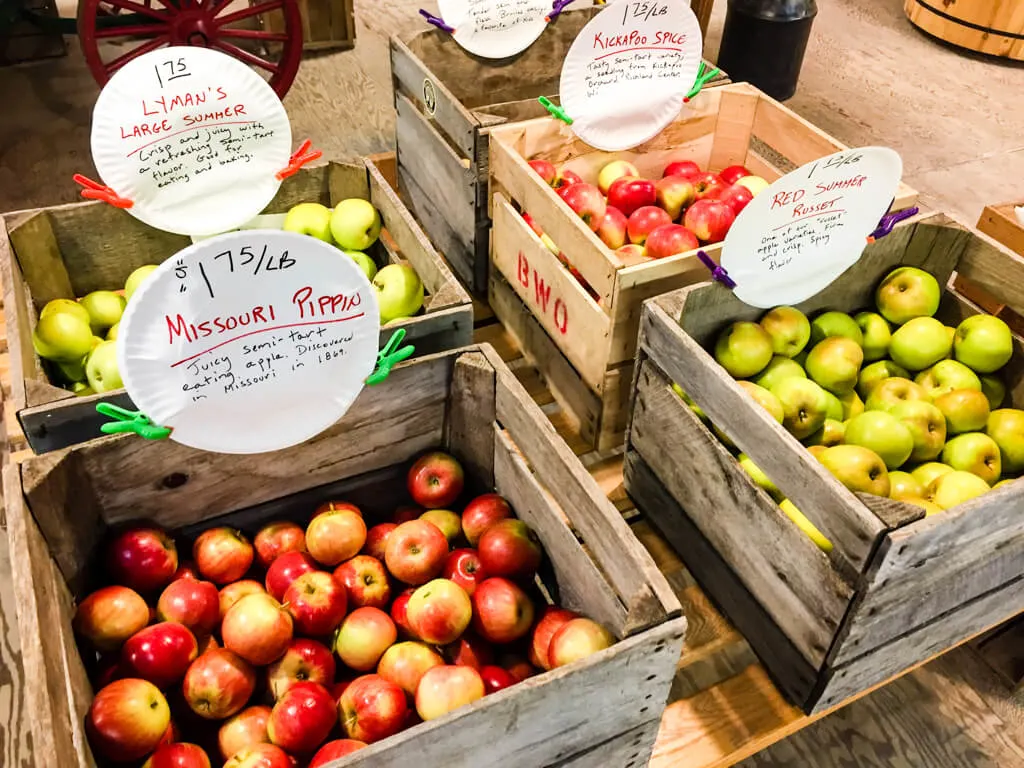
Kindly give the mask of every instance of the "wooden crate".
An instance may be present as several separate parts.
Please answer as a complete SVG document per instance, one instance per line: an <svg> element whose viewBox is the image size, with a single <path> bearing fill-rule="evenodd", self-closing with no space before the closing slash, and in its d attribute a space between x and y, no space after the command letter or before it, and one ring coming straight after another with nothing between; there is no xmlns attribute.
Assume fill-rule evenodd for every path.
<svg viewBox="0 0 1024 768"><path fill-rule="evenodd" d="M489 238L491 223L488 207L488 130L495 125L548 115L536 98L547 95L556 102L562 62L576 36L599 8L588 8L563 12L528 49L518 56L498 61L484 61L459 47L447 33L435 29L421 32L406 40L391 37L390 52L397 118L397 146L400 188L412 211L463 282L479 295L487 293ZM711 83L727 82L723 75Z"/></svg>
<svg viewBox="0 0 1024 768"><path fill-rule="evenodd" d="M7 214L0 232L0 277L4 286L4 310L10 347L11 395L8 406L19 422L29 446L39 454L98 436L104 418L95 413L96 402L109 401L133 408L125 390L80 398L49 382L43 363L33 350L32 335L38 312L49 299L79 297L93 290L119 288L132 271L143 264L161 262L191 243L189 238L156 230L103 203L88 202ZM393 176L393 155L360 166L331 163L304 170L287 180L265 212L283 212L300 201L319 201L329 205L349 196L370 199L380 212L385 226L378 246L374 246L378 262L406 260L418 271L427 293L422 314L381 328L382 345L399 327L407 330L406 338L422 355L464 345L472 341L472 302L386 180L385 174Z"/></svg>
<svg viewBox="0 0 1024 768"><path fill-rule="evenodd" d="M77 768L92 764L82 725L92 695L84 659L76 649L71 628L74 601L92 586L98 547L110 526L145 517L187 537L216 520L252 533L269 518L306 516L322 500L343 497L365 506L368 516L399 501L408 462L422 450L441 445L461 458L473 479L505 496L542 539L551 566L543 586L562 604L602 621L620 641L607 650L484 699L441 720L421 724L337 764L347 766L429 766L450 764L453 755L479 766L639 766L647 763L681 649L686 621L668 583L607 498L489 345L430 356L398 366L384 384L364 390L347 417L312 441L277 453L246 457L201 452L170 441L148 442L129 436L103 438L7 467L4 476L12 570L18 587L19 636L37 639L22 649L34 748L39 768Z"/></svg>
<svg viewBox="0 0 1024 768"><path fill-rule="evenodd" d="M584 436L600 449L622 444L642 300L708 278L694 251L663 259L624 260L611 251L527 165L528 160L540 157L578 172L584 180L595 181L599 169L613 157L631 160L642 173L659 179L666 163L687 158L715 171L739 162L770 181L795 167L843 149L843 145L749 84L729 84L700 92L681 117L657 137L629 152L598 152L576 138L569 127L552 119L539 119L491 129L490 165L494 226L491 257L494 265L490 296L496 315L513 330L526 352L548 378L562 405L576 416ZM535 235L518 212L528 211L596 291L596 300ZM901 184L895 208L909 207L916 199L916 192ZM716 260L721 245L704 249Z"/></svg>
<svg viewBox="0 0 1024 768"><path fill-rule="evenodd" d="M356 39L356 32L353 0L298 0L302 23L303 49L307 51L349 49L354 47ZM282 12L264 14L265 24L269 32L285 32L284 18ZM250 4L256 5L258 0L250 0Z"/></svg>
<svg viewBox="0 0 1024 768"><path fill-rule="evenodd" d="M924 518L920 508L847 490L766 412L756 406L705 350L728 322L755 319L764 311L743 304L726 287L709 283L678 290L644 303L636 384L625 454L625 487L639 507L672 543L699 582L748 640L784 693L808 713L820 712L1024 610L1024 481L1020 480L943 513ZM900 263L924 267L945 285L955 270L1012 306L1024 307L1024 260L938 214L896 229L891 235L867 247L860 261L828 288L799 307L808 313L830 308L849 312L871 304L877 282ZM784 514L670 387L674 380L835 545L830 557L824 554ZM1019 338L1005 377L1013 407L1024 407L1024 343ZM980 309L951 289L946 289L938 317L953 325Z"/></svg>
<svg viewBox="0 0 1024 768"><path fill-rule="evenodd" d="M1024 205L1024 201L1013 203L1008 203L986 206L981 215L977 224L978 230L991 237L1019 255L1024 256L1024 227L1016 215L1014 209ZM1018 334L1024 336L1024 317L1012 308L1000 303L977 287L958 278L957 289L969 298L980 305L989 313L999 316Z"/></svg>

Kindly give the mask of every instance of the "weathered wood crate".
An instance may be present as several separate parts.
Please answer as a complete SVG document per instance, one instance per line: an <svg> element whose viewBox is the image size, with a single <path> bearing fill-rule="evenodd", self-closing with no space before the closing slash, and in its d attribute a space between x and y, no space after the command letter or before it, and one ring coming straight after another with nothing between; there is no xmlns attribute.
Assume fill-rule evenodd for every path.
<svg viewBox="0 0 1024 768"><path fill-rule="evenodd" d="M311 441L283 451L250 457L204 453L170 441L148 442L127 436L102 438L7 467L4 476L13 577L18 586L19 636L36 640L22 649L34 749L39 768L83 768L92 763L82 724L92 697L86 662L75 647L71 624L75 599L89 589L106 530L130 519L146 518L177 532L183 540L216 520L252 533L268 518L303 517L321 501L342 497L363 505L368 516L399 501L409 460L428 447L443 446L462 460L473 479L505 496L542 539L550 565L543 585L558 602L603 622L620 642L578 663L543 674L464 708L443 719L424 723L360 752L338 766L429 766L450 764L453 755L479 766L607 766L627 768L647 764L682 645L686 621L668 584L623 519L491 347L487 344L430 356L398 366L385 383L365 390L343 420Z"/></svg>
<svg viewBox="0 0 1024 768"><path fill-rule="evenodd" d="M461 280L477 294L487 294L490 219L488 196L488 130L495 125L544 116L548 114L536 99L545 95L557 103L561 65L575 37L599 8L564 11L524 53L510 59L485 61L460 48L447 33L432 28L406 40L393 36L389 44L397 115L397 146L400 188L412 210ZM727 81L723 75L711 84Z"/></svg>
<svg viewBox="0 0 1024 768"><path fill-rule="evenodd" d="M1013 203L1007 203L985 206L977 224L978 230L991 237L1019 255L1024 256L1024 227L1016 216L1014 209L1024 205L1024 201ZM980 305L987 311L1000 317L1018 334L1024 336L1024 317L1012 308L998 302L972 285L959 281L957 287L961 292Z"/></svg>
<svg viewBox="0 0 1024 768"><path fill-rule="evenodd" d="M147 263L160 263L192 242L186 237L156 230L103 203L88 202L7 214L0 232L0 277L4 286L4 309L10 350L11 406L30 447L40 453L96 437L104 419L95 412L96 403L109 400L125 407L133 407L124 390L80 398L50 382L42 362L33 350L32 335L40 309L51 299L81 296L96 289L118 289L133 270ZM265 212L279 214L298 202L317 201L330 205L350 196L370 199L380 212L385 226L374 254L378 263L405 260L417 270L427 293L422 314L381 328L382 345L398 327L406 329L406 339L421 355L465 345L472 340L472 302L384 177L393 174L393 155L360 166L331 163L304 170L286 180Z"/></svg>
<svg viewBox="0 0 1024 768"><path fill-rule="evenodd" d="M539 119L491 129L490 163L493 206L491 303L497 316L514 332L525 352L535 361L563 406L577 417L583 435L601 449L622 444L642 300L707 278L708 273L693 251L662 259L623 260L604 244L528 166L529 159L540 158L576 171L585 180L594 182L601 167L612 159L631 160L642 174L659 178L669 161L688 159L714 171L739 163L770 181L800 165L844 149L843 145L749 84L730 84L702 91L677 120L655 138L629 152L598 152L576 138L569 127L554 119ZM518 213L529 212L596 292L596 300L537 237ZM916 199L916 193L902 184L894 207L909 207ZM716 259L721 245L704 249Z"/></svg>
<svg viewBox="0 0 1024 768"><path fill-rule="evenodd" d="M625 453L625 482L628 493L677 550L698 581L750 643L785 694L808 713L821 712L1024 610L1024 480L1019 480L948 511L925 518L920 508L847 490L806 449L751 400L705 349L722 327L737 319L757 319L764 311L742 303L724 286L709 283L680 289L644 303L635 391ZM1014 307L1024 307L1024 260L938 214L904 226L866 248L860 261L824 291L799 306L807 313L827 309L850 311L870 305L877 283L898 264L921 266L945 284L956 271ZM720 428L765 472L835 547L827 556L793 524L670 387L676 381ZM1007 369L1008 400L1017 408L1024 406L1024 343L1018 338L1016 352ZM980 310L950 287L945 292L938 316L951 325Z"/></svg>
<svg viewBox="0 0 1024 768"><path fill-rule="evenodd" d="M346 49L354 47L356 39L356 31L353 0L298 0L302 23L303 49L308 51ZM283 13L265 14L267 29L274 32L285 32L285 27ZM258 0L250 0L250 5L256 5Z"/></svg>

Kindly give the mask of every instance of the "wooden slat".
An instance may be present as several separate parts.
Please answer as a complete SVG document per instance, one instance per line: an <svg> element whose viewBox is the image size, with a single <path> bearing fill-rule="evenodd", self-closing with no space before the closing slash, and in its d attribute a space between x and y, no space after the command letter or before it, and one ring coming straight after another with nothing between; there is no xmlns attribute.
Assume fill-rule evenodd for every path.
<svg viewBox="0 0 1024 768"><path fill-rule="evenodd" d="M36 375L39 363L32 347L31 332L32 322L29 318L34 316L30 300L8 237L9 217L0 217L0 280L3 292L3 309L9 354L10 372L10 401L15 409L23 407L27 401L25 380ZM11 419L5 419L7 429L11 427Z"/></svg>
<svg viewBox="0 0 1024 768"><path fill-rule="evenodd" d="M646 765L651 755L660 726L660 720L654 720L636 727L618 737L596 746L557 764L556 768L591 768L596 765L620 768L635 768Z"/></svg>
<svg viewBox="0 0 1024 768"><path fill-rule="evenodd" d="M61 256L61 252L48 213L39 210L9 231L10 242L20 267L23 278L30 288L37 308L41 308L48 301L59 298L75 298L69 275Z"/></svg>
<svg viewBox="0 0 1024 768"><path fill-rule="evenodd" d="M1019 313L1024 313L1024 257L1013 252L985 235L976 234L970 240L957 267L958 274L965 278Z"/></svg>
<svg viewBox="0 0 1024 768"><path fill-rule="evenodd" d="M753 124L753 135L778 152L795 165L799 166L820 158L847 149L844 145L768 96L762 93L757 104Z"/></svg>
<svg viewBox="0 0 1024 768"><path fill-rule="evenodd" d="M469 468L471 476L488 488L493 487L495 471L494 463L495 443L492 426L495 419L495 370L480 352L469 352L458 357L453 368L446 434L444 443L448 450L454 453Z"/></svg>
<svg viewBox="0 0 1024 768"><path fill-rule="evenodd" d="M977 229L1005 246L1019 255L1024 256L1024 227L1017 218L1014 208L1024 206L1024 201L986 206L977 222Z"/></svg>
<svg viewBox="0 0 1024 768"><path fill-rule="evenodd" d="M754 124L754 119L759 101L757 92L743 92L738 90L722 93L711 155L708 166L710 170L721 170L732 165L743 164L746 159Z"/></svg>

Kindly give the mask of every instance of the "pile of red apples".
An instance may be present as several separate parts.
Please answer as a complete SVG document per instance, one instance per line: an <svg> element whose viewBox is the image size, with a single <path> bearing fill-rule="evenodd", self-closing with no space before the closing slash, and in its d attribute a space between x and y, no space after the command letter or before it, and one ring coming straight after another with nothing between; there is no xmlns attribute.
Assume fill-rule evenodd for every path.
<svg viewBox="0 0 1024 768"><path fill-rule="evenodd" d="M571 663L610 646L615 638L599 624L544 601L535 577L544 555L538 537L497 493L482 494L457 507L464 494L464 472L457 459L436 450L417 459L406 477L412 505L397 508L389 521L369 526L358 506L338 500L321 504L305 527L288 520L263 525L251 542L241 531L221 526L208 528L193 541L191 562L180 563L174 539L157 527L136 525L117 533L104 553L110 583L82 599L73 622L88 661L94 661L94 698L86 718L86 731L95 756L110 763L159 768L317 768L423 721L435 719L541 672Z"/></svg>

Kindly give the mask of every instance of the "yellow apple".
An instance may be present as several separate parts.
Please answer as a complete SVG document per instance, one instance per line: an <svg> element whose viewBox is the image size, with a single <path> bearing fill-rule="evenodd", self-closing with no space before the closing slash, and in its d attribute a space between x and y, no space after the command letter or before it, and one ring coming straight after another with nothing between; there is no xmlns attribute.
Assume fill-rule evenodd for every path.
<svg viewBox="0 0 1024 768"><path fill-rule="evenodd" d="M931 367L921 372L915 377L914 381L923 387L932 400L956 389L973 389L981 391L981 384L977 375L966 366L956 360L942 360Z"/></svg>
<svg viewBox="0 0 1024 768"><path fill-rule="evenodd" d="M677 383L673 383L672 386L673 391L674 391L703 422L708 423L708 418L702 408L695 403L689 396Z"/></svg>
<svg viewBox="0 0 1024 768"><path fill-rule="evenodd" d="M752 194L755 197L770 186L768 182L762 177L754 175L739 178L735 183L748 189Z"/></svg>
<svg viewBox="0 0 1024 768"><path fill-rule="evenodd" d="M90 322L89 314L86 308L79 302L69 299L55 299L50 301L44 306L39 315L39 319L45 318L52 314L60 312L65 312L77 317L86 323Z"/></svg>
<svg viewBox="0 0 1024 768"><path fill-rule="evenodd" d="M940 513L944 511L942 507L922 497L908 496L898 500L919 507L925 510L925 517Z"/></svg>
<svg viewBox="0 0 1024 768"><path fill-rule="evenodd" d="M124 296L126 300L130 300L132 296L140 286L158 266L150 264L139 267L130 274L125 283L124 290Z"/></svg>
<svg viewBox="0 0 1024 768"><path fill-rule="evenodd" d="M781 499L783 495L767 475L745 454L741 453L737 458L740 466L743 468L756 484L767 492L774 498Z"/></svg>
<svg viewBox="0 0 1024 768"><path fill-rule="evenodd" d="M738 383L743 390L756 402L760 405L779 423L783 423L784 415L784 410L782 405L777 396L763 387L748 381L739 381Z"/></svg>
<svg viewBox="0 0 1024 768"><path fill-rule="evenodd" d="M828 403L825 390L811 380L799 378L788 378L779 382L770 390L781 402L784 412L783 426L798 439L806 438L823 426L827 415Z"/></svg>
<svg viewBox="0 0 1024 768"><path fill-rule="evenodd" d="M914 267L900 267L888 274L877 288L875 298L878 309L886 320L897 325L901 325L917 317L932 317L938 309L941 296L941 289L937 281L931 274Z"/></svg>
<svg viewBox="0 0 1024 768"><path fill-rule="evenodd" d="M957 328L954 343L954 355L957 360L978 373L986 374L995 372L1009 361L1013 352L1013 339L1011 331L1004 321L991 315L979 314L966 318Z"/></svg>
<svg viewBox="0 0 1024 768"><path fill-rule="evenodd" d="M986 428L986 433L998 446L1001 454L1002 470L1005 474L1014 475L1024 472L1024 410L1008 408L995 410L990 414Z"/></svg>
<svg viewBox="0 0 1024 768"><path fill-rule="evenodd" d="M716 342L714 355L716 360L735 378L748 378L756 375L766 367L772 358L772 339L765 330L755 322L739 321L731 324L721 332Z"/></svg>
<svg viewBox="0 0 1024 768"><path fill-rule="evenodd" d="M792 359L779 355L775 355L764 369L753 379L754 383L764 388L769 389L782 379L795 377L800 378L807 378L807 374L801 364Z"/></svg>
<svg viewBox="0 0 1024 768"><path fill-rule="evenodd" d="M850 445L863 447L871 450L883 459L888 470L896 469L907 461L914 449L914 440L909 428L890 412L877 411L867 411L847 422L845 437L845 442Z"/></svg>
<svg viewBox="0 0 1024 768"><path fill-rule="evenodd" d="M79 362L93 347L93 335L88 323L83 321L79 316L68 312L54 312L45 317L41 317L33 334L33 346L40 357L59 362Z"/></svg>
<svg viewBox="0 0 1024 768"><path fill-rule="evenodd" d="M929 462L916 467L911 470L911 475L921 483L926 488L938 477L944 474L954 471L952 467L939 462Z"/></svg>
<svg viewBox="0 0 1024 768"><path fill-rule="evenodd" d="M899 378L910 379L910 372L889 360L880 360L865 366L861 371L858 378L857 391L860 397L866 401L875 385L888 378Z"/></svg>
<svg viewBox="0 0 1024 768"><path fill-rule="evenodd" d="M908 498L918 498L923 497L925 490L925 485L912 475L903 471L894 471L889 473L890 483L890 498L897 500L905 500Z"/></svg>
<svg viewBox="0 0 1024 768"><path fill-rule="evenodd" d="M81 303L88 313L90 318L90 325L94 333L98 335L104 335L109 328L120 321L126 304L124 297L112 291L93 291L82 298Z"/></svg>
<svg viewBox="0 0 1024 768"><path fill-rule="evenodd" d="M990 410L998 409L1003 403L1006 393L1006 386L1000 378L994 375L983 375L979 377L983 392L988 400Z"/></svg>
<svg viewBox="0 0 1024 768"><path fill-rule="evenodd" d="M781 306L772 309L761 318L760 325L768 333L772 340L774 354L789 358L793 357L801 352L807 344L810 337L811 330L809 321L804 313L797 309L787 306Z"/></svg>
<svg viewBox="0 0 1024 768"><path fill-rule="evenodd" d="M881 315L871 312L861 312L853 317L863 333L863 343L864 361L869 362L881 360L887 356L891 339L891 328L888 322Z"/></svg>
<svg viewBox="0 0 1024 768"><path fill-rule="evenodd" d="M361 198L349 198L341 201L335 206L330 219L330 229L335 241L342 249L354 251L364 251L378 240L382 224L379 213L369 201Z"/></svg>
<svg viewBox="0 0 1024 768"><path fill-rule="evenodd" d="M913 463L930 461L938 457L944 446L947 433L946 420L941 410L931 403L923 401L906 401L893 406L888 413L901 421L909 430L913 439L913 449L909 458Z"/></svg>
<svg viewBox="0 0 1024 768"><path fill-rule="evenodd" d="M863 492L885 497L890 495L890 481L885 463L881 457L868 448L855 445L837 445L825 449L821 454L819 460L843 485L855 492Z"/></svg>
<svg viewBox="0 0 1024 768"><path fill-rule="evenodd" d="M970 472L985 480L990 486L999 480L1002 469L1000 446L985 433L974 432L956 436L945 445L942 454L942 461L956 470Z"/></svg>
<svg viewBox="0 0 1024 768"><path fill-rule="evenodd" d="M797 508L789 499L783 499L779 504L780 508L793 523L803 532L824 552L830 552L833 548L832 542L819 531Z"/></svg>
<svg viewBox="0 0 1024 768"><path fill-rule="evenodd" d="M976 475L965 471L952 471L939 476L928 485L925 498L944 510L948 510L960 504L984 494L991 490L988 484Z"/></svg>
<svg viewBox="0 0 1024 768"><path fill-rule="evenodd" d="M942 413L946 421L947 432L952 435L975 431L981 431L985 429L990 413L989 401L982 391L970 389L962 389L951 391L935 398L933 402Z"/></svg>
<svg viewBox="0 0 1024 768"><path fill-rule="evenodd" d="M863 413L865 409L865 406L861 399L855 391L851 391L839 399L843 409L843 413L842 420L847 420Z"/></svg>
<svg viewBox="0 0 1024 768"><path fill-rule="evenodd" d="M839 335L823 339L813 347L807 357L806 370L811 379L834 394L844 395L854 390L864 356L861 346L851 339Z"/></svg>
<svg viewBox="0 0 1024 768"><path fill-rule="evenodd" d="M836 420L830 418L826 418L823 427L804 440L805 445L811 446L816 445L832 446L842 444L844 440L846 426L844 422Z"/></svg>
<svg viewBox="0 0 1024 768"><path fill-rule="evenodd" d="M908 379L898 378L887 378L878 383L871 391L865 403L866 411L883 410L888 410L900 402L911 401L929 401L928 395L924 388Z"/></svg>
<svg viewBox="0 0 1024 768"><path fill-rule="evenodd" d="M929 367L948 356L951 348L951 343L944 325L933 317L919 317L910 320L893 332L889 350L889 354L895 363L911 371L919 371Z"/></svg>
<svg viewBox="0 0 1024 768"><path fill-rule="evenodd" d="M838 336L848 338L856 342L859 346L863 346L863 333L854 319L847 314L837 311L830 311L818 315L811 323L811 335L810 342L812 347L824 339L830 337Z"/></svg>

